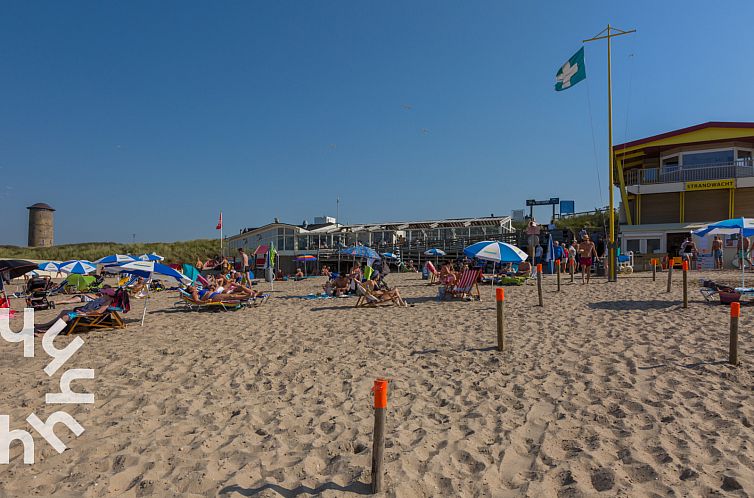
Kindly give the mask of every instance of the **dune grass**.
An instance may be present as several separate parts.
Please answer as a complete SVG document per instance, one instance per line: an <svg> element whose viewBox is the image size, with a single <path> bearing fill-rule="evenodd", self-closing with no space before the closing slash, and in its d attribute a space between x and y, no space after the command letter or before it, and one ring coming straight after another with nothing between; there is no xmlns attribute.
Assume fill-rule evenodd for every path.
<svg viewBox="0 0 754 498"><path fill-rule="evenodd" d="M127 254L138 255L154 252L164 257L166 263L194 263L198 258L204 260L210 257L216 257L219 253L219 241L215 239L198 239L189 241L127 244L122 244L111 242L97 242L63 245L41 248L33 248L13 246L0 246L0 259L25 259L62 261L74 259L81 259L93 261L107 255L114 254Z"/></svg>

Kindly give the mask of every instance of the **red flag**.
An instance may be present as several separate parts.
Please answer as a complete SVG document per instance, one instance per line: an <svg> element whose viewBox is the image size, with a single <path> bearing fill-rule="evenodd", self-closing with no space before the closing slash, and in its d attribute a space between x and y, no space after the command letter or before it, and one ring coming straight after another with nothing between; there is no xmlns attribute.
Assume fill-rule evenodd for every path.
<svg viewBox="0 0 754 498"><path fill-rule="evenodd" d="M223 227L223 225L222 212L220 212L219 220L217 225L216 228L217 230L221 230Z"/></svg>

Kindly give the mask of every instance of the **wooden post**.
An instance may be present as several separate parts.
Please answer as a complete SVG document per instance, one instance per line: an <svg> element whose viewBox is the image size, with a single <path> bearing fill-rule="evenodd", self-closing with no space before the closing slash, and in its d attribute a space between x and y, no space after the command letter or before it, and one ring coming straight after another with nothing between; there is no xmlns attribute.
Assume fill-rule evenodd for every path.
<svg viewBox="0 0 754 498"><path fill-rule="evenodd" d="M555 262L557 270L556 272L557 284L557 291L560 292L561 288L561 270L560 261L559 259L555 261Z"/></svg>
<svg viewBox="0 0 754 498"><path fill-rule="evenodd" d="M738 322L740 314L740 302L732 302L730 308L730 332L729 355L729 363L733 365L738 365Z"/></svg>
<svg viewBox="0 0 754 498"><path fill-rule="evenodd" d="M504 351L504 289L498 287L496 290L497 324L497 347L498 351Z"/></svg>
<svg viewBox="0 0 754 498"><path fill-rule="evenodd" d="M374 422L373 439L372 462L372 481L371 492L375 494L383 491L384 485L384 471L385 427L387 404L388 381L384 379L375 379L372 391L374 394Z"/></svg>
<svg viewBox="0 0 754 498"><path fill-rule="evenodd" d="M542 280L542 264L538 264L537 267L537 286L538 292L539 306L543 306Z"/></svg>
<svg viewBox="0 0 754 498"><path fill-rule="evenodd" d="M688 308L687 281L687 274L689 265L688 261L684 261L682 265L682 269L683 273L682 272L683 296L683 308Z"/></svg>
<svg viewBox="0 0 754 498"><path fill-rule="evenodd" d="M652 274L653 282L656 281L656 272L657 260L655 259L651 259L652 269Z"/></svg>
<svg viewBox="0 0 754 498"><path fill-rule="evenodd" d="M671 292L672 278L673 269L672 260L671 260L668 265L668 271L667 288L667 292L670 293Z"/></svg>
<svg viewBox="0 0 754 498"><path fill-rule="evenodd" d="M575 262L575 261L576 260L570 260L569 263L570 279L571 283L574 283Z"/></svg>

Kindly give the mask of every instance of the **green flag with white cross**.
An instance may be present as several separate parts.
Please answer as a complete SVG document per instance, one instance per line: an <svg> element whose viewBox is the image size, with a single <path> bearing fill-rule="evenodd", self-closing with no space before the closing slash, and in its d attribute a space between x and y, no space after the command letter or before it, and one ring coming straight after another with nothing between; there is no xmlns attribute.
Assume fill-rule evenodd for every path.
<svg viewBox="0 0 754 498"><path fill-rule="evenodd" d="M586 73L584 59L584 48L582 47L559 69L556 75L555 91L561 91L570 88L579 82L586 78Z"/></svg>

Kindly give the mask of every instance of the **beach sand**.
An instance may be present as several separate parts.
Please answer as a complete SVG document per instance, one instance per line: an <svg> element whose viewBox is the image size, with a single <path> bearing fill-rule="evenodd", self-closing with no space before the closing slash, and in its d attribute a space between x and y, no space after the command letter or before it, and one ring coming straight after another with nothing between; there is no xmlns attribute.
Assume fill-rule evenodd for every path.
<svg viewBox="0 0 754 498"><path fill-rule="evenodd" d="M666 275L636 274L611 285L598 278L587 286L564 279L561 293L555 291L555 276L545 277L544 309L537 306L535 285L506 288L506 352L496 351L494 290L483 286L481 302L436 302L437 286L428 286L416 274L388 276L412 306L407 308L354 309L355 298L306 300L297 297L316 291L324 279L276 283L274 295L265 305L236 312L196 313L172 310L176 292L161 292L151 301L144 328L139 326L143 301L133 301L126 330L102 330L80 335L86 344L50 379L42 370L48 361L38 338L35 358L22 358L21 346L0 340L0 413L10 415L11 427L32 430L24 420L32 411L43 419L62 408L86 429L78 438L60 424L56 433L69 448L59 455L35 432L36 464L22 464L20 443L11 448L11 463L0 467L0 496L58 495L83 496L347 496L369 493L373 414L369 389L376 377L390 378L386 452L386 496L742 496L754 494L754 375L753 307L742 308L738 367L727 365L729 308L704 302L698 291L699 272L690 273L690 308L682 310L680 272L676 272L673 292L666 294ZM56 392L64 368L94 368L96 379L73 382L74 390L95 393L94 405L44 405L44 393ZM40 320L53 316L55 311L37 312ZM725 272L723 279L735 283L736 273ZM57 338L59 348L73 339Z"/></svg>

